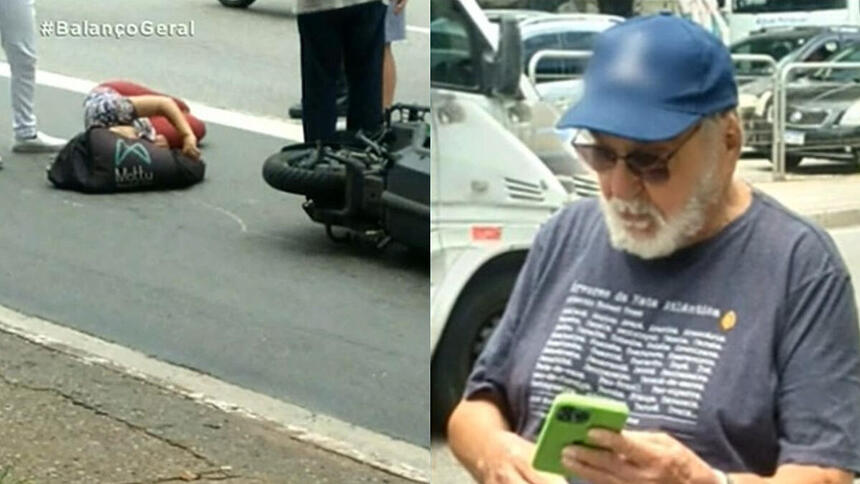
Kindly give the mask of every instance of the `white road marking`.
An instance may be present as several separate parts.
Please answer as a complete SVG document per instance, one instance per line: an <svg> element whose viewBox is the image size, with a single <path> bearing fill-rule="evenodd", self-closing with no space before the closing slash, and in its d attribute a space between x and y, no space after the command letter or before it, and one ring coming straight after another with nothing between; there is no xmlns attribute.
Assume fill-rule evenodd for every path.
<svg viewBox="0 0 860 484"><path fill-rule="evenodd" d="M185 100L191 111L195 116L204 121L229 127L299 142L303 141L303 130L300 122L291 121L274 117L262 116L219 108L209 106L203 103ZM83 94L88 93L98 82L41 70L36 70L36 84ZM0 61L0 75L9 79L10 75L9 63Z"/></svg>
<svg viewBox="0 0 860 484"><path fill-rule="evenodd" d="M62 199L62 203L67 205L71 205L72 207L79 208L84 207L84 204L66 199Z"/></svg>
<svg viewBox="0 0 860 484"><path fill-rule="evenodd" d="M0 330L15 334L35 343L56 349L83 361L105 365L176 392L201 403L212 405L224 410L276 424L293 438L319 447L402 477L419 482L429 482L430 450L344 422L338 419L313 413L305 409L259 393L251 391L198 372L161 361L136 351L39 318L28 316L0 305Z"/></svg>
<svg viewBox="0 0 860 484"><path fill-rule="evenodd" d="M237 215L222 207L198 200L192 198L191 200L192 202L216 211L225 215L232 219L238 223L242 233L248 233L248 228L244 221Z"/></svg>

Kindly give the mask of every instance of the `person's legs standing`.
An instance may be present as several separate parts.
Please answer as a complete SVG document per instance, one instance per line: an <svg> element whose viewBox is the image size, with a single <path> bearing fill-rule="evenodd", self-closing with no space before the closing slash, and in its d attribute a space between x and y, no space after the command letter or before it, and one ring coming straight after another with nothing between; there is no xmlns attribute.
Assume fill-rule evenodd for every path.
<svg viewBox="0 0 860 484"><path fill-rule="evenodd" d="M402 10L405 5L405 0L390 0L387 10L385 22L385 44L383 58L383 93L382 97L384 110L390 108L394 101L394 96L396 85L396 66L394 57L392 51L391 44L396 41L400 41L405 39L405 12Z"/></svg>
<svg viewBox="0 0 860 484"><path fill-rule="evenodd" d="M10 65L11 80L10 87L13 112L13 129L16 141L12 151L58 151L66 142L37 132L37 121L34 110L35 71L36 64L34 0L1 0L0 5L0 36L2 36L2 45Z"/></svg>
<svg viewBox="0 0 860 484"><path fill-rule="evenodd" d="M298 15L298 24L301 44L302 110L302 119L305 142L331 139L335 133L337 117L336 106L336 83L343 57L341 32L344 18L342 9Z"/></svg>
<svg viewBox="0 0 860 484"><path fill-rule="evenodd" d="M348 90L345 75L341 68L336 84L336 108L338 117L346 116L348 103ZM292 118L299 119L303 117L302 110L302 102L300 101L288 109L288 115Z"/></svg>
<svg viewBox="0 0 860 484"><path fill-rule="evenodd" d="M10 64L11 78L11 97L13 112L13 128L16 138L28 138L36 135L36 118L34 112L34 95L36 58L35 47L35 29L33 17L34 0L5 0L0 3L0 34L2 34L2 45Z"/></svg>
<svg viewBox="0 0 860 484"><path fill-rule="evenodd" d="M380 2L371 2L341 9L348 17L343 27L346 32L343 39L344 57L344 65L349 87L349 105L347 119L347 129L353 131L361 130L367 132L376 132L382 123L382 62L384 42L384 25L386 6Z"/></svg>
<svg viewBox="0 0 860 484"><path fill-rule="evenodd" d="M383 61L383 94L382 98L383 102L383 110L390 108L393 103L396 81L396 67L392 52L391 51L391 43L386 43L384 48Z"/></svg>

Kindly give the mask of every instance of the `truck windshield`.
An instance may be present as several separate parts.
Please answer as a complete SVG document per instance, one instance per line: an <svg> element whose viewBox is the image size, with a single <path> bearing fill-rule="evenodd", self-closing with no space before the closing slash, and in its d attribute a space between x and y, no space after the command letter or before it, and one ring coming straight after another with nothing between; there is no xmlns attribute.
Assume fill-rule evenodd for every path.
<svg viewBox="0 0 860 484"><path fill-rule="evenodd" d="M754 13L777 12L807 11L837 9L843 9L847 8L847 0L733 0L733 13Z"/></svg>

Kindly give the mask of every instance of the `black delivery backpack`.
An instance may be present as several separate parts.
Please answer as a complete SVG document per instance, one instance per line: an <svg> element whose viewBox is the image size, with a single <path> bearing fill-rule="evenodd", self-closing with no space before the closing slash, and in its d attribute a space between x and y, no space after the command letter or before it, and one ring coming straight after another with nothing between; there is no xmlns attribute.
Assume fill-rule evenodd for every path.
<svg viewBox="0 0 860 484"><path fill-rule="evenodd" d="M48 171L47 177L55 187L89 193L105 193L183 188L201 182L205 174L205 164L201 161L196 161L184 155L180 151L160 147L144 139L127 139L105 128L91 128L71 139L56 156Z"/></svg>

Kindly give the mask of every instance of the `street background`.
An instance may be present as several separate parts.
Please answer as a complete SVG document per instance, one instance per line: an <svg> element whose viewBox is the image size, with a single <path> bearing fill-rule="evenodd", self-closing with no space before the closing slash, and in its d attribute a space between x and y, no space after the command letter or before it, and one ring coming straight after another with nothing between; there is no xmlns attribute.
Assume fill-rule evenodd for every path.
<svg viewBox="0 0 860 484"><path fill-rule="evenodd" d="M429 267L426 259L395 245L382 252L355 246L334 244L326 238L323 227L310 221L300 207L303 198L272 190L261 179L262 160L291 141L209 123L202 149L208 172L204 183L184 191L96 196L54 190L44 176L52 156L11 154L11 114L8 94L0 97L0 145L5 169L0 170L0 204L4 224L0 236L0 304L139 351L416 446L429 447L428 422L429 357L427 351ZM300 99L299 36L289 0L259 0L247 10L227 9L214 0L156 1L127 2L64 0L37 2L37 21L88 21L92 23L195 22L194 38L72 38L38 37L39 70L90 81L127 79L194 102L263 118L285 118L288 107ZM399 76L396 101L429 105L429 1L413 0L407 7L407 41L394 46ZM82 130L82 92L40 85L35 96L40 131L69 138ZM0 92L9 93L8 74L0 79Z"/></svg>

